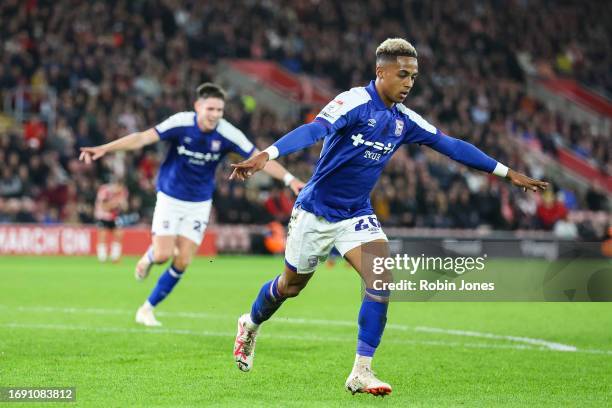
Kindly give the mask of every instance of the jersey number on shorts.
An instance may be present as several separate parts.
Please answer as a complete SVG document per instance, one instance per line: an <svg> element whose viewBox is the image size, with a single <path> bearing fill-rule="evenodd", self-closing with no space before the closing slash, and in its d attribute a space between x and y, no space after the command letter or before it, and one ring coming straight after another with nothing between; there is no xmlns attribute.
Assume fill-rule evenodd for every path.
<svg viewBox="0 0 612 408"><path fill-rule="evenodd" d="M369 217L360 219L359 221L355 226L355 231L359 231L364 230L370 228L370 225L375 228L380 228L380 224L375 217L371 216ZM369 224L365 221L369 221Z"/></svg>

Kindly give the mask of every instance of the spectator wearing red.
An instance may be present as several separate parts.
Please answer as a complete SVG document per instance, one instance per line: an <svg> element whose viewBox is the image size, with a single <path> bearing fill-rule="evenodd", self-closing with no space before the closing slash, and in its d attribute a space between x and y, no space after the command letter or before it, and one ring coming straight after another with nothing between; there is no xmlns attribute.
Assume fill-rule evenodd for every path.
<svg viewBox="0 0 612 408"><path fill-rule="evenodd" d="M542 193L542 199L537 208L536 214L543 228L550 230L553 228L556 222L567 217L568 211L563 202L556 200L555 193L549 190Z"/></svg>
<svg viewBox="0 0 612 408"><path fill-rule="evenodd" d="M288 192L275 186L272 189L269 196L265 202L264 206L268 213L278 222L285 223L290 219L294 201L290 196Z"/></svg>
<svg viewBox="0 0 612 408"><path fill-rule="evenodd" d="M154 178L157 171L158 165L158 161L155 154L151 151L147 151L144 155L138 164L138 168L140 173L146 177L146 179L150 180Z"/></svg>
<svg viewBox="0 0 612 408"><path fill-rule="evenodd" d="M43 144L46 138L47 134L47 130L45 125L40 119L37 114L33 116L33 117L24 124L24 137L28 145L32 148L38 150Z"/></svg>

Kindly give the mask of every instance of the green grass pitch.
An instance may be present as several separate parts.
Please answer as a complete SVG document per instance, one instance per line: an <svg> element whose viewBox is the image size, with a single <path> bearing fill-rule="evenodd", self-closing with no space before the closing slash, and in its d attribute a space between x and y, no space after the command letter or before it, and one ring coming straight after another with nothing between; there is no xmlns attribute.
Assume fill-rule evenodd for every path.
<svg viewBox="0 0 612 408"><path fill-rule="evenodd" d="M247 311L261 284L277 274L283 267L282 258L222 256L214 259L197 258L171 296L158 309L158 319L164 323L163 328L149 329L133 323L135 311L148 294L163 268L156 266L147 282L136 282L133 277L134 258L125 258L118 264L99 264L94 258L0 257L0 386L76 386L77 402L65 405L89 407L166 406L288 407L293 406L424 406L529 406L610 406L612 402L612 303L391 303L387 328L373 365L379 377L393 386L393 394L383 399L365 395L352 395L342 388L354 358L360 291L357 275L341 263L332 268L321 267L300 297L288 300L274 317L264 325L258 339L254 370L242 373L233 364L232 351L237 316ZM576 351L558 351L556 344L576 347ZM521 264L520 261L494 261Z"/></svg>

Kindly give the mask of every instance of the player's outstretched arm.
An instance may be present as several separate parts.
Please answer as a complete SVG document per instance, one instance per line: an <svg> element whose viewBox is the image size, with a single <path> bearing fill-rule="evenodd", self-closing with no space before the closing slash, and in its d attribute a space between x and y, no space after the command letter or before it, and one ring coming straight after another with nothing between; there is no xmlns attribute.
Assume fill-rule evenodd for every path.
<svg viewBox="0 0 612 408"><path fill-rule="evenodd" d="M483 152L475 146L462 140L454 138L439 132L436 138L432 138L433 142L427 144L435 150L446 155L454 160L463 164L469 167L484 171L506 178L515 186L522 187L525 191L529 190L533 191L544 190L548 187L548 183L543 181L537 180L515 171L498 162Z"/></svg>
<svg viewBox="0 0 612 408"><path fill-rule="evenodd" d="M474 145L462 140L446 135L439 130L435 137L431 138L425 142L428 146L458 162L475 169L485 171L507 179L513 184L518 187L522 187L524 191L531 190L531 191L546 190L548 183L544 181L537 180L508 168L494 159L490 157Z"/></svg>
<svg viewBox="0 0 612 408"><path fill-rule="evenodd" d="M133 133L106 144L90 147L82 147L79 160L89 163L102 157L107 153L118 151L133 150L139 149L146 145L154 143L160 140L159 136L155 129L152 128L142 132Z"/></svg>
<svg viewBox="0 0 612 408"><path fill-rule="evenodd" d="M299 194L299 193L305 184L294 176L280 164L275 161L269 161L268 157L263 157L269 153L267 153L256 150L250 158L238 164L241 166L235 166L234 170L229 178L243 181L255 172L261 170L262 170L274 178L283 181L286 186L290 188L295 195ZM246 170L246 174L242 173ZM263 162L263 168L261 166Z"/></svg>
<svg viewBox="0 0 612 408"><path fill-rule="evenodd" d="M232 164L234 170L229 179L245 180L257 172L265 168L268 161L273 160L280 157L308 147L325 137L329 131L327 127L319 122L315 121L301 126L288 133L262 152L256 154L243 162Z"/></svg>
<svg viewBox="0 0 612 408"><path fill-rule="evenodd" d="M264 171L274 178L283 182L286 186L290 188L294 195L298 195L305 185L303 181L297 178L286 169L282 165L275 161L269 161L269 154L266 152L255 152L249 159L235 165L231 164L234 166L234 170L230 176L230 180L237 180L244 181L260 170Z"/></svg>

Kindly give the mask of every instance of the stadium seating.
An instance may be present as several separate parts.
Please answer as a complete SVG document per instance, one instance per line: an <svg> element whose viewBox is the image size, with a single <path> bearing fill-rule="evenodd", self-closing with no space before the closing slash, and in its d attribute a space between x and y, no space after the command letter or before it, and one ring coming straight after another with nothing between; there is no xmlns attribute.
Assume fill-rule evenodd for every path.
<svg viewBox="0 0 612 408"><path fill-rule="evenodd" d="M487 153L521 172L547 177L522 159L521 145L508 142L516 138L555 157L559 146L573 150L610 175L612 171L611 135L593 133L589 126L567 120L524 93L524 74L516 55L526 55L555 75L571 77L608 93L612 88L606 63L610 58L608 45L598 47L608 26L603 13L590 3L555 5L544 2L510 3L505 13L496 13L493 2L410 2L390 1L368 10L358 2L324 1L313 7L307 2L250 2L234 8L239 1L211 2L203 7L180 6L166 1L76 3L62 0L51 2L3 2L0 6L0 32L5 52L0 55L0 98L6 111L23 114L8 119L17 123L0 129L0 222L89 223L93 221L92 208L96 187L117 170L123 171L131 193L130 211L140 214L140 222L149 222L155 198L154 176L159 162L156 148L105 159L90 167L76 161L79 147L100 143L155 124L174 112L190 109L195 85L214 78L215 66L222 57L275 60L290 71L323 76L336 90L361 85L372 77L374 48L385 37L399 34L411 40L418 49L421 74L408 105L449 134L474 142ZM539 198L518 191L492 178L462 168L426 149L412 146L394 156L373 194L373 205L385 225L406 227L524 229L554 228L538 217ZM283 121L231 91L226 116L262 148L300 123ZM271 184L265 180L256 180L243 191L233 185L217 194L217 202L241 202L236 207L237 214L218 214L216 218L224 223L268 223L272 217L265 210ZM283 162L297 175L307 180L318 153L317 146ZM609 210L605 191L596 209L583 193L555 185L556 200L573 196L578 210ZM590 41L579 43L557 28L572 23L575 12L590 22L589 27L573 27ZM531 10L536 3L540 14L553 5L556 12L542 25ZM220 182L230 174L227 167L217 175Z"/></svg>

